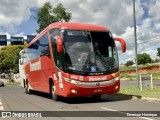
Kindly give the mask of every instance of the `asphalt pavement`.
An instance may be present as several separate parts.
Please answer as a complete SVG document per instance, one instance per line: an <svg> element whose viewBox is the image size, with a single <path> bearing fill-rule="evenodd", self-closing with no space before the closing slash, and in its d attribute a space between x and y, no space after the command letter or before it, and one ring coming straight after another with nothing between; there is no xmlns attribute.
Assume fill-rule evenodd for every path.
<svg viewBox="0 0 160 120"><path fill-rule="evenodd" d="M155 117L145 116L149 111L149 113L153 115L156 113L158 114L156 115L160 115L159 110L160 112L160 103L148 102L136 99L135 100L127 98L120 98L107 95L103 95L101 99L97 101L98 100L94 100L90 97L88 97L72 98L68 99L61 97L59 101L56 102L52 100L48 94L37 92L33 92L33 94L29 95L25 93L22 87L18 86L7 86L3 87L0 87L0 111L2 112L6 111L13 112L19 111L22 115L22 112L29 111L35 113L35 111L37 113L37 117L40 117L38 113L37 112L42 112L42 118L29 118L37 120L41 119L45 119L52 120L56 119L61 120L77 120L82 119L91 120L129 120L127 119L134 120L156 120L160 119L159 117ZM20 116L16 117L16 115L20 115L17 113L12 116L12 118L3 118L6 119L24 120L24 119L28 120L29 119L24 117L26 116ZM131 117L131 115L137 115L141 114L144 113L145 115L136 117ZM29 117L34 117L30 115ZM46 112L46 111L50 111L51 112Z"/></svg>

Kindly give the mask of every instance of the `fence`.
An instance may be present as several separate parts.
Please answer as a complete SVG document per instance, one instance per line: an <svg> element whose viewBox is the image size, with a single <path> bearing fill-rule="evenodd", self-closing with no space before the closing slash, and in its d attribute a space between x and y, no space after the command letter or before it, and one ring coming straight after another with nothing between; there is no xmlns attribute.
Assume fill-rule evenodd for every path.
<svg viewBox="0 0 160 120"><path fill-rule="evenodd" d="M149 83L152 90L153 88L153 79L152 74L148 75L140 75L140 82L141 92L143 90L144 84Z"/></svg>

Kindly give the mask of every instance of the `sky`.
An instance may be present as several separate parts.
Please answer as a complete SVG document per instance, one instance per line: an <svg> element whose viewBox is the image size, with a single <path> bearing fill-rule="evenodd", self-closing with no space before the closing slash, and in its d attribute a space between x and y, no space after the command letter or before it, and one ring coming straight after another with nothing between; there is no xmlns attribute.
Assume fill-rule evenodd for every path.
<svg viewBox="0 0 160 120"><path fill-rule="evenodd" d="M126 53L121 53L120 48L120 44L116 43L118 50L119 55L120 63L125 63L129 60L135 61L134 27L133 10L133 0L1 0L0 7L0 34L6 34L8 39L12 36L23 36L25 39L27 35L31 35L36 34L36 29L39 28L35 18L37 10L47 1L50 1L54 8L58 3L62 3L68 12L72 13L72 17L71 22L79 22L88 23L106 26L108 28L109 28L113 35L114 36L123 38L126 42L127 46L127 50ZM136 21L137 25L136 28L137 32L138 54L144 53L148 53L153 59L157 58L157 50L160 46L160 17L159 13L160 7L160 0L135 0L136 12Z"/></svg>

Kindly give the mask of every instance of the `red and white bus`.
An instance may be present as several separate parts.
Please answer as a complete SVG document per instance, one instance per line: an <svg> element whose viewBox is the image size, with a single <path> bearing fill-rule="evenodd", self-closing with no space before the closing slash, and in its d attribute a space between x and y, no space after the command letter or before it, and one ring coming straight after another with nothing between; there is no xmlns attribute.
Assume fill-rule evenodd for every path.
<svg viewBox="0 0 160 120"><path fill-rule="evenodd" d="M39 91L51 94L52 98L56 101L58 96L69 97L87 96L91 96L94 98L100 98L102 94L112 94L120 90L120 83L119 74L120 76L119 67L118 56L115 41L119 41L121 44L122 52L125 52L126 48L126 45L124 40L120 38L113 38L111 33L108 28L101 26L81 23L61 22L50 24L47 28L46 28L29 43L27 47L23 49L20 53L19 66L20 76L23 86L28 94L33 90Z"/></svg>

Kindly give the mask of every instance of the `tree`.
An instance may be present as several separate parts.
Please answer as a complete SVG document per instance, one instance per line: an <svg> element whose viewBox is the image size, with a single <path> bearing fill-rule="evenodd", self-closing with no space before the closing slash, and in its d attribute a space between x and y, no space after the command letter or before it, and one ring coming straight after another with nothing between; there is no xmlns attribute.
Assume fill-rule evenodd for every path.
<svg viewBox="0 0 160 120"><path fill-rule="evenodd" d="M135 63L132 61L128 61L125 63L125 67L126 65L127 67L133 65Z"/></svg>
<svg viewBox="0 0 160 120"><path fill-rule="evenodd" d="M157 48L157 56L160 57L160 48Z"/></svg>
<svg viewBox="0 0 160 120"><path fill-rule="evenodd" d="M4 47L0 50L0 62L1 60L0 65L0 73L8 73L8 70L11 68L12 69L14 73L18 73L18 69L19 57L19 52L25 47L22 45L17 45L11 46L12 45Z"/></svg>
<svg viewBox="0 0 160 120"><path fill-rule="evenodd" d="M46 2L42 7L41 6L37 12L37 14L36 18L38 25L39 23L39 28L37 30L38 34L39 33L50 24L54 22L68 22L71 18L71 13L67 12L66 11L66 10L60 2L54 9L52 6L50 2Z"/></svg>
<svg viewBox="0 0 160 120"><path fill-rule="evenodd" d="M150 56L151 55L146 54L148 53L144 53L142 54L138 54L137 59L138 57L138 65L142 64L151 63L153 61Z"/></svg>
<svg viewBox="0 0 160 120"><path fill-rule="evenodd" d="M160 59L156 58L154 61L155 63L159 63L160 61Z"/></svg>

